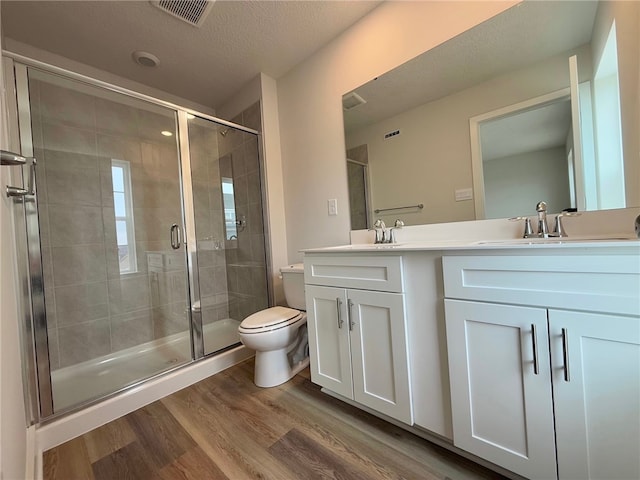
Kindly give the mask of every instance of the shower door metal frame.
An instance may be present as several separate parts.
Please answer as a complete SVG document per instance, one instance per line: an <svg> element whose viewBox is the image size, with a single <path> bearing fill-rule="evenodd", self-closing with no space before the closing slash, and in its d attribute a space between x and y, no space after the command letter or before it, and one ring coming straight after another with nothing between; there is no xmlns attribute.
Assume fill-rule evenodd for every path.
<svg viewBox="0 0 640 480"><path fill-rule="evenodd" d="M36 376L34 380L37 386L36 391L31 394L31 402L37 401L37 418L50 417L54 412L48 340L47 323L45 307L44 275L42 262L37 197L37 186L34 178L35 195L29 195L22 197L26 235L26 246L28 261L27 274L29 279L27 288L23 287L24 294L28 294L29 309L24 309L30 313L29 318L24 318L27 331L31 330L31 334L33 341L32 355L35 362L34 372ZM14 68L18 114L20 146L22 155L34 157L27 65L14 62Z"/></svg>
<svg viewBox="0 0 640 480"><path fill-rule="evenodd" d="M253 129L121 87L8 51L2 49L2 56L11 60L15 73L21 153L26 156L33 156L28 74L29 67L137 99L172 110L177 115L178 143L180 174L180 187L187 271L189 308L188 313L191 342L192 362L205 358L201 311L193 307L200 298L198 272L196 230L190 164L187 115L193 115L212 122L251 134L256 135L258 142L258 151L261 173L263 229L265 241L267 288L268 304L274 304L268 215L267 211L266 181L261 134ZM24 395L28 410L31 414L30 424L49 421L138 386L151 379L181 369L182 365L160 372L98 398L79 403L69 408L54 413L44 293L44 282L36 196L25 202L25 227L29 241L23 254L28 257L26 272L19 272L24 276L23 301L25 313L24 324L21 328L31 340L33 348L26 352L27 363L33 364L25 375L28 392Z"/></svg>
<svg viewBox="0 0 640 480"><path fill-rule="evenodd" d="M188 121L186 111L178 110L178 131L181 167L182 203L185 235L184 235L187 260L189 303L189 315L192 357L197 360L204 357L204 343L202 321L202 307L199 284L197 245L195 225L195 210L193 196L190 149L188 133ZM199 309L194 308L196 304L200 305Z"/></svg>

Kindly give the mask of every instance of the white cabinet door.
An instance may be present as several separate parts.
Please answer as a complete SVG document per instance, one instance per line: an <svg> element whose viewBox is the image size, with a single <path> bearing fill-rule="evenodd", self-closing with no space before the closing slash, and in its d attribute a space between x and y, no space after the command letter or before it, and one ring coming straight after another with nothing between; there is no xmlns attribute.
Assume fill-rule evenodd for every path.
<svg viewBox="0 0 640 480"><path fill-rule="evenodd" d="M354 399L358 402L386 415L409 424L413 424L408 365L408 355L404 298L403 294L358 290L347 290L349 312L354 391Z"/></svg>
<svg viewBox="0 0 640 480"><path fill-rule="evenodd" d="M334 392L349 398L353 398L353 389L351 365L351 356L348 331L349 327L347 320L346 307L347 302L346 290L340 288L306 285L305 290L307 310L311 376L313 382L329 389Z"/></svg>
<svg viewBox="0 0 640 480"><path fill-rule="evenodd" d="M451 387L454 445L530 479L551 479L556 477L553 413L546 310L542 309L445 299L448 356Z"/></svg>
<svg viewBox="0 0 640 480"><path fill-rule="evenodd" d="M640 318L566 311L549 310L551 353L555 403L559 479L640 479Z"/></svg>

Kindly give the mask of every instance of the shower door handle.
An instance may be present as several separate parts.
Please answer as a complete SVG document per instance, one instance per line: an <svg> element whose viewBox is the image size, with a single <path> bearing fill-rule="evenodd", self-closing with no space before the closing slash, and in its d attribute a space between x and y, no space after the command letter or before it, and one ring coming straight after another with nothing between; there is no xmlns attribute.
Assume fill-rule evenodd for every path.
<svg viewBox="0 0 640 480"><path fill-rule="evenodd" d="M171 245L172 249L176 250L180 248L181 246L181 233L180 228L178 224L172 224L171 228L170 229L170 237Z"/></svg>
<svg viewBox="0 0 640 480"><path fill-rule="evenodd" d="M33 157L26 157L10 152L4 150L0 150L0 164L3 166L20 166L29 164L30 168L28 184L28 188L17 187L6 185L6 193L7 197L23 197L27 195L35 195L35 177L36 159Z"/></svg>

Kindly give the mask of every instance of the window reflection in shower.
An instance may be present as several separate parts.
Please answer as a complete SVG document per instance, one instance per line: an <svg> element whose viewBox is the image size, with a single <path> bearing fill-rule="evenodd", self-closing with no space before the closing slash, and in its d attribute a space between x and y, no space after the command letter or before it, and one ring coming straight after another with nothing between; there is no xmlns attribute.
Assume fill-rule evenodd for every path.
<svg viewBox="0 0 640 480"><path fill-rule="evenodd" d="M114 203L116 232L120 273L135 273L137 270L137 257L135 243L135 233L132 200L132 191L130 177L130 163L126 161L112 159L112 176Z"/></svg>

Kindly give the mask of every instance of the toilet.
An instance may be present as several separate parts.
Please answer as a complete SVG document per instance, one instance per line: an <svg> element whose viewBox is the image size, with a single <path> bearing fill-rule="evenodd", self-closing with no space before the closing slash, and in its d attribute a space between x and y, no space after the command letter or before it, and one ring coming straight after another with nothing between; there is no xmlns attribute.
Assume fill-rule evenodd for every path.
<svg viewBox="0 0 640 480"><path fill-rule="evenodd" d="M248 348L256 351L255 362L254 383L260 387L273 387L286 382L309 365L307 326L307 320L304 291L304 271L303 264L296 264L281 268L285 297L289 307L278 306L269 308L253 314L244 319L238 329L241 342Z"/></svg>

